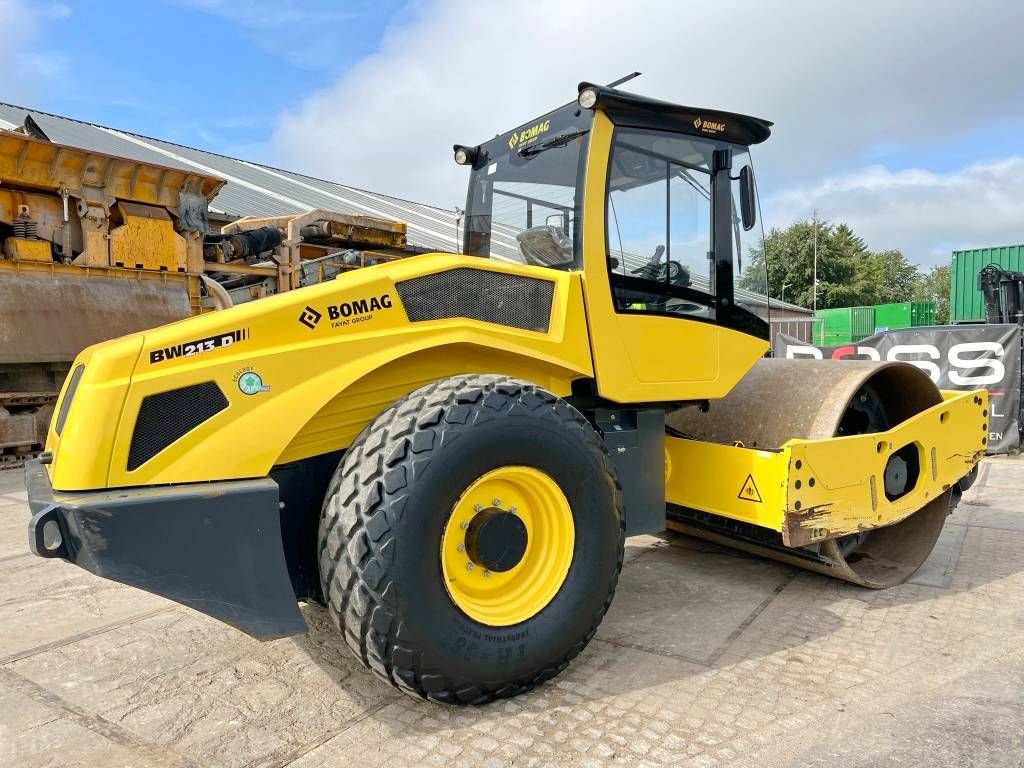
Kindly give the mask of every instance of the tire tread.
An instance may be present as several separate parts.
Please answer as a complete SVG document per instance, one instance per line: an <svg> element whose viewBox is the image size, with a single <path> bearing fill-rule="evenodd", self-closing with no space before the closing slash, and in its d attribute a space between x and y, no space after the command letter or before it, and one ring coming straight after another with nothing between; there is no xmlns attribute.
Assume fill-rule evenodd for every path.
<svg viewBox="0 0 1024 768"><path fill-rule="evenodd" d="M394 687L420 697L446 703L481 704L525 692L560 673L589 644L612 601L623 562L625 529L621 490L603 440L578 410L553 394L529 382L502 375L461 375L429 384L405 396L370 423L352 443L330 482L320 523L318 559L330 616L355 655L371 670ZM612 486L620 522L617 561L606 596L588 631L563 657L532 676L488 688L478 684L450 680L436 670L423 668L422 655L403 640L402 624L395 615L395 587L388 575L395 551L394 530L402 516L407 496L400 492L427 467L433 452L449 444L475 424L506 414L537 412L579 433L594 452Z"/></svg>

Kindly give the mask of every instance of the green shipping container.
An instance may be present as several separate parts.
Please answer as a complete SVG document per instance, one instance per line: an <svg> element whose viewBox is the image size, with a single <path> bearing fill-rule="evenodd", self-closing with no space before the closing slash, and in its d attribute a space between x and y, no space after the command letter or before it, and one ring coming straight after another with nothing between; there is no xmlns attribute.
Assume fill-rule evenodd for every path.
<svg viewBox="0 0 1024 768"><path fill-rule="evenodd" d="M890 329L898 329L934 325L936 321L936 309L934 303L920 301L883 304L875 306L875 330Z"/></svg>
<svg viewBox="0 0 1024 768"><path fill-rule="evenodd" d="M936 325L937 320L937 312L935 302L928 302L920 301L918 302L912 302L912 327L919 327Z"/></svg>
<svg viewBox="0 0 1024 768"><path fill-rule="evenodd" d="M876 330L887 329L900 329L912 327L912 302L902 302L877 305L875 307L875 320Z"/></svg>
<svg viewBox="0 0 1024 768"><path fill-rule="evenodd" d="M984 300L981 293L977 288L977 276L979 271L989 264L995 264L1003 269L1013 271L1024 271L1024 244L1007 246L954 251L952 255L950 305L950 323L977 322L985 322Z"/></svg>
<svg viewBox="0 0 1024 768"><path fill-rule="evenodd" d="M822 338L815 341L818 345L827 347L834 346L838 346L848 344L853 344L858 342L865 337L853 337L849 335L837 334L827 334Z"/></svg>
<svg viewBox="0 0 1024 768"><path fill-rule="evenodd" d="M872 305L864 307L852 307L818 310L817 314L822 320L818 327L819 344L831 345L855 342L873 334L875 327L875 309Z"/></svg>

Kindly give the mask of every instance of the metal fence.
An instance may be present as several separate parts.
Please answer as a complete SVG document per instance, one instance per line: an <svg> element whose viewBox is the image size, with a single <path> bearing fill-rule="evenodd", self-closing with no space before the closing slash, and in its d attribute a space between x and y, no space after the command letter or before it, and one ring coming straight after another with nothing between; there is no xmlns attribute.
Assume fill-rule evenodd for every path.
<svg viewBox="0 0 1024 768"><path fill-rule="evenodd" d="M774 349L777 335L781 333L791 338L808 343L812 343L814 339L820 337L820 324L824 322L822 318L809 317L797 317L789 316L777 317L773 316L770 321L770 327L771 341Z"/></svg>

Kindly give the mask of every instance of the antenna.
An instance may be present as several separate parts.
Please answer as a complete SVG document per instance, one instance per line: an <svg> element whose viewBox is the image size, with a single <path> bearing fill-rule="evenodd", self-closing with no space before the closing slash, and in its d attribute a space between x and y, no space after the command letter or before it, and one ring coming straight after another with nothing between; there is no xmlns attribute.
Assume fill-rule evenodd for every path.
<svg viewBox="0 0 1024 768"><path fill-rule="evenodd" d="M633 79L640 76L642 73L638 71L634 71L610 83L608 83L606 87L612 88L616 87Z"/></svg>

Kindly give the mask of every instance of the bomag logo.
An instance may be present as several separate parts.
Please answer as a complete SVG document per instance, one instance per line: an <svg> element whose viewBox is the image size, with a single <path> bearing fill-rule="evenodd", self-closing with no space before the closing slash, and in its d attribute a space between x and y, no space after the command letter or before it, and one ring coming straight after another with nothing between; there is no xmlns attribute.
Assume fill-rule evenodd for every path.
<svg viewBox="0 0 1024 768"><path fill-rule="evenodd" d="M389 294L384 294L378 297L374 296L368 299L357 299L335 305L329 305L327 309L329 320L334 320L368 314L383 309L388 309L392 307L392 302Z"/></svg>
<svg viewBox="0 0 1024 768"><path fill-rule="evenodd" d="M327 305L325 313L333 329L371 320L374 312L393 308L393 303L390 294L386 293L381 295L368 298L361 298L335 304ZM324 314L308 304L297 318L299 323L312 330L317 327Z"/></svg>
<svg viewBox="0 0 1024 768"><path fill-rule="evenodd" d="M312 307L307 305L298 318L300 323L313 330L322 318L322 314Z"/></svg>
<svg viewBox="0 0 1024 768"><path fill-rule="evenodd" d="M541 135L547 132L550 128L550 121L546 120L542 122L517 132L513 132L508 141L509 149L514 149L518 146L524 146L534 141Z"/></svg>
<svg viewBox="0 0 1024 768"><path fill-rule="evenodd" d="M694 120L693 124L696 129L709 133L715 134L723 132L726 128L726 124L723 122L717 122L703 119L699 116Z"/></svg>

